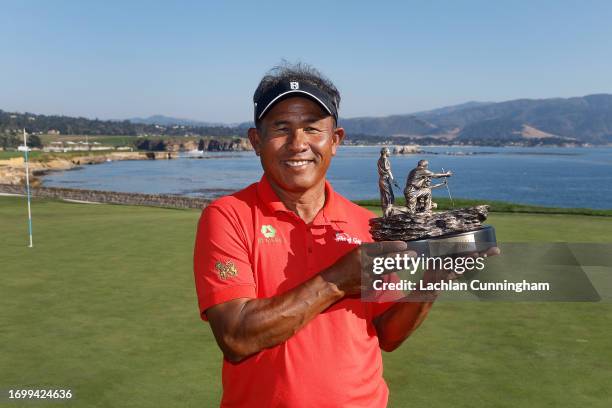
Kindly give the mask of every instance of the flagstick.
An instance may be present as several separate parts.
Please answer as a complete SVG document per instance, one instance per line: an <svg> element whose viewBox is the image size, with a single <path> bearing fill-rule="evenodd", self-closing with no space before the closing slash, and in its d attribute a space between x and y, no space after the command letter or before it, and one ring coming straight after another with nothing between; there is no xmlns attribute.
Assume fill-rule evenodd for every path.
<svg viewBox="0 0 612 408"><path fill-rule="evenodd" d="M27 197L28 215L28 219L29 241L29 247L31 248L33 247L32 226L31 208L30 197L29 169L28 162L28 152L26 132L24 127L23 132L25 152L25 162L26 184Z"/></svg>
<svg viewBox="0 0 612 408"><path fill-rule="evenodd" d="M448 185L448 177L445 177L446 181L446 185L449 197L451 201L452 206L453 210L455 208L453 199L451 195L450 189ZM442 169L443 173L445 172L443 167Z"/></svg>

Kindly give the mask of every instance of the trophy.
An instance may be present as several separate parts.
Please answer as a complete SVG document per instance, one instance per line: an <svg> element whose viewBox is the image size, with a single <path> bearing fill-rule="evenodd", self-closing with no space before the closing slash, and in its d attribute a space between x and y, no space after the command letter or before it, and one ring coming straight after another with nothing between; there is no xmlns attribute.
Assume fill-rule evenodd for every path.
<svg viewBox="0 0 612 408"><path fill-rule="evenodd" d="M392 241L399 240L407 242L409 248L424 256L450 256L477 252L481 253L496 245L495 229L491 226L481 224L487 218L489 207L484 205L434 212L438 205L432 199L432 189L446 187L452 204L453 202L448 185L448 178L452 176L453 172L434 173L428 169L429 162L421 159L415 168L409 173L404 191L407 206L396 206L394 200L393 184L399 188L393 176L389 159L389 148L381 148L381 155L378 161L379 184L383 217L370 219L370 231L375 241ZM432 185L432 179L440 179L444 182Z"/></svg>

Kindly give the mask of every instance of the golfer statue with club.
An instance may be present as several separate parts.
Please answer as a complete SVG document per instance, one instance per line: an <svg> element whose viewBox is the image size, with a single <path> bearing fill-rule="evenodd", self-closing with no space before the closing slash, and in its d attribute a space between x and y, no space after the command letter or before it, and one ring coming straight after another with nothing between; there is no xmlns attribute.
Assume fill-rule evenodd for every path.
<svg viewBox="0 0 612 408"><path fill-rule="evenodd" d="M395 199L392 184L399 188L400 188L396 181L394 180L389 159L388 158L390 153L389 148L385 147L381 149L381 155L377 163L379 178L379 185L382 211L384 216L388 216L392 214Z"/></svg>

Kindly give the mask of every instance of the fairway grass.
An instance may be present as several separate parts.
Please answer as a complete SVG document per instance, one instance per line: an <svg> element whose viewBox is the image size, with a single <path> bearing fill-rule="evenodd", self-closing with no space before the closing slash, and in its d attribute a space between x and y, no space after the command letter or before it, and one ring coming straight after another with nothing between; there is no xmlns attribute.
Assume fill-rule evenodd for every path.
<svg viewBox="0 0 612 408"><path fill-rule="evenodd" d="M2 311L0 388L71 388L75 400L54 406L87 407L217 407L221 394L221 355L208 326L199 319L192 270L192 251L199 211L127 206L74 204L55 201L33 200L34 248L27 248L26 208L24 198L0 197L0 268L3 282L0 295ZM612 303L545 303L442 302L436 305L422 327L394 353L383 353L391 407L610 407L612 371ZM496 228L499 242L529 241L612 242L612 217L567 215L494 213L489 220Z"/></svg>

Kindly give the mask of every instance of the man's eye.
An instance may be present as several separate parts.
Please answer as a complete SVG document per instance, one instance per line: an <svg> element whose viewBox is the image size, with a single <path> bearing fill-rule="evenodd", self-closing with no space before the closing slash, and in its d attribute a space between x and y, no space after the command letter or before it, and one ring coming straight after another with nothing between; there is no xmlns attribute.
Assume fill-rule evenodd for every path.
<svg viewBox="0 0 612 408"><path fill-rule="evenodd" d="M306 127L305 129L304 127L304 131L310 133L318 132L319 130L313 127Z"/></svg>

